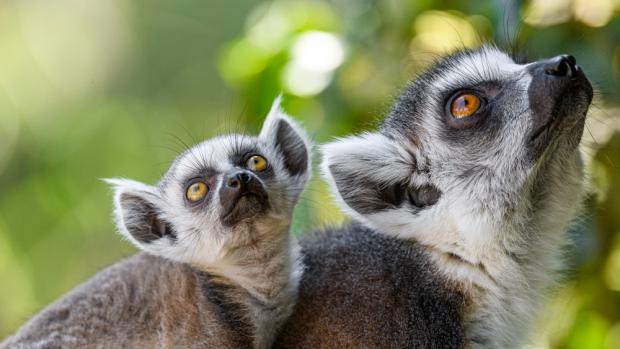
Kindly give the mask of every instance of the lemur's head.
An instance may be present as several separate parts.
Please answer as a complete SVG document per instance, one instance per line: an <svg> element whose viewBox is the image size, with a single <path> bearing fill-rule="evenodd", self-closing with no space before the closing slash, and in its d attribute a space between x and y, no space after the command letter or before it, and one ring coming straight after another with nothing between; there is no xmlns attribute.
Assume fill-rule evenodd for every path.
<svg viewBox="0 0 620 349"><path fill-rule="evenodd" d="M495 47L486 46L476 50L461 51L439 61L407 86L378 132L341 139L323 147L323 170L346 210L355 217L388 233L411 236L423 230L430 234L440 230L458 231L461 236L480 236L485 234L489 224L495 228L507 221L542 224L549 209L559 210L568 215L573 214L581 189L581 167L577 148L581 138L586 114L592 98L592 87L572 56L565 55L521 65ZM561 219L554 210L553 220Z"/></svg>
<svg viewBox="0 0 620 349"><path fill-rule="evenodd" d="M241 247L254 244L261 239L279 240L277 236L286 236L295 204L310 175L310 144L303 130L284 114L276 100L258 137L234 134L217 137L198 144L179 155L156 187L125 179L107 180L113 185L115 192L115 214L119 231L140 249L175 260L207 266L218 261Z"/></svg>

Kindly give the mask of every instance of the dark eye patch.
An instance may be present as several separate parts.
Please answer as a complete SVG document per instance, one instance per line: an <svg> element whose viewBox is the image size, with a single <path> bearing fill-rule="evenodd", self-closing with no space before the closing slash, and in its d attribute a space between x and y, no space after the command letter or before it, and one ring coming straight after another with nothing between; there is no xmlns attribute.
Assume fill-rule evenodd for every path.
<svg viewBox="0 0 620 349"><path fill-rule="evenodd" d="M262 155L260 151L255 147L247 146L243 146L245 147L235 148L229 156L229 160L234 166L239 167L244 167L248 159L253 155Z"/></svg>
<svg viewBox="0 0 620 349"><path fill-rule="evenodd" d="M502 116L504 106L501 100L503 95L506 95L507 89L515 88L511 81L507 81L501 82L493 80L489 80L469 87L445 90L443 97L443 104L439 105L438 112L445 126L442 130L444 139L456 145L461 146L465 144L481 144L494 137L505 121ZM465 91L472 91L482 98L485 98L483 104L475 114L469 117L461 119L457 119L452 116L450 112L450 104L454 96L457 96Z"/></svg>
<svg viewBox="0 0 620 349"><path fill-rule="evenodd" d="M184 183L183 190L179 195L183 195L183 199L187 206L192 207L201 207L210 200L211 192L212 188L215 188L217 179L218 171L212 168L206 168L199 169L194 173L190 175L182 181ZM200 200L195 202L190 201L187 197L187 191L190 186L199 182L205 183L207 192L204 197Z"/></svg>
<svg viewBox="0 0 620 349"><path fill-rule="evenodd" d="M458 90L449 98L445 104L444 117L448 125L453 128L458 129L469 127L477 123L486 116L486 109L488 102L485 93L476 90L466 89ZM455 104L464 97L466 97L471 99L477 101L478 105L471 115L464 115L463 117L459 117L455 112Z"/></svg>
<svg viewBox="0 0 620 349"><path fill-rule="evenodd" d="M271 164L270 158L264 154L256 147L247 146L242 148L236 149L231 153L229 158L231 163L236 167L241 168L247 168L247 162L252 156L257 155L264 157L267 161L268 166L265 170L255 173L258 177L263 179L272 178L274 174Z"/></svg>

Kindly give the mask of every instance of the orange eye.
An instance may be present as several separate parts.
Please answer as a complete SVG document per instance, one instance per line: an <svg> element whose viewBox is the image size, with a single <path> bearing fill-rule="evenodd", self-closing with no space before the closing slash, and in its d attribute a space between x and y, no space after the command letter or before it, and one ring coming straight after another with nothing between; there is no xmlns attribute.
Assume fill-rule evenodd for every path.
<svg viewBox="0 0 620 349"><path fill-rule="evenodd" d="M474 114L480 107L481 103L481 99L477 96L473 94L469 93L465 93L460 95L453 100L450 109L452 116L458 119L468 117Z"/></svg>
<svg viewBox="0 0 620 349"><path fill-rule="evenodd" d="M195 182L188 187L186 193L186 197L191 203L197 202L203 199L206 195L208 191L208 187L206 183L202 182Z"/></svg>
<svg viewBox="0 0 620 349"><path fill-rule="evenodd" d="M259 155L255 155L251 157L250 157L247 162L247 166L251 171L258 172L264 171L267 167L267 160L263 157Z"/></svg>

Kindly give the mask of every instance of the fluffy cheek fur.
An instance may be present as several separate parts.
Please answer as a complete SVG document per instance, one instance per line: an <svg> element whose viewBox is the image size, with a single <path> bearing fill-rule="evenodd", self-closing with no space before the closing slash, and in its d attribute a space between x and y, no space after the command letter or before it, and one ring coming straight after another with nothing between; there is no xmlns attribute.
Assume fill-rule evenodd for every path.
<svg viewBox="0 0 620 349"><path fill-rule="evenodd" d="M232 227L221 225L221 210L216 195L213 203L198 213L163 213L161 218L170 220L177 230L178 237L175 241L165 240L156 241L157 245L149 246L156 253L170 259L189 263L206 270L221 269L227 264L234 264L239 262L239 253L247 248L258 247L257 241L272 241L276 243L281 240L287 235L291 220L293 203L284 205L278 201L271 198L275 193L271 192L269 199L275 201L266 213L241 222Z"/></svg>
<svg viewBox="0 0 620 349"><path fill-rule="evenodd" d="M149 186L130 180L111 180L109 181L115 188L115 200L117 225L123 237L132 242L135 246L152 254L164 257L174 261L185 262L200 265L207 265L216 261L231 232L219 223L217 190L213 191L211 200L204 209L197 211L188 210L183 201L183 189L178 185L171 185L168 192L161 192L158 188ZM135 225L148 225L150 220L143 218L143 210L132 209L126 205L126 195L133 195L151 199L141 204L152 207L153 218L165 223L170 229L169 234L160 236L151 240L142 239L132 230ZM133 220L137 222L134 226L128 223Z"/></svg>

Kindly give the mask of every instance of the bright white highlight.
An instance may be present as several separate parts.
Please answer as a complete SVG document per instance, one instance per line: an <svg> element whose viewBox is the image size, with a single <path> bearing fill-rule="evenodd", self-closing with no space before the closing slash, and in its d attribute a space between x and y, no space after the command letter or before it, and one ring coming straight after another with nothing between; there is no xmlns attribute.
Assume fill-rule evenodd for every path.
<svg viewBox="0 0 620 349"><path fill-rule="evenodd" d="M299 63L303 68L319 72L329 72L334 70L343 63L345 55L344 46L339 38L335 35L330 33L315 31L310 31L299 36L292 48L292 52L293 60Z"/></svg>
<svg viewBox="0 0 620 349"><path fill-rule="evenodd" d="M291 60L284 69L282 80L284 87L293 94L300 96L309 96L318 94L328 86L332 79L334 71L343 63L345 56L345 48L342 40L335 35L330 33L317 31L310 31L302 34L297 38L291 49Z"/></svg>

